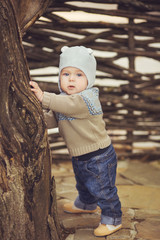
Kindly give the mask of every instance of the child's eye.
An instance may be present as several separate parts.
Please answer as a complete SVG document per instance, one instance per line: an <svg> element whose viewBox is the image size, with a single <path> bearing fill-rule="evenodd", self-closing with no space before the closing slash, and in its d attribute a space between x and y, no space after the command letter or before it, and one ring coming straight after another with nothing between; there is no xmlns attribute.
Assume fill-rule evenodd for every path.
<svg viewBox="0 0 160 240"><path fill-rule="evenodd" d="M69 73L63 73L64 76L69 76Z"/></svg>
<svg viewBox="0 0 160 240"><path fill-rule="evenodd" d="M77 73L77 76L80 77L83 75L81 73Z"/></svg>

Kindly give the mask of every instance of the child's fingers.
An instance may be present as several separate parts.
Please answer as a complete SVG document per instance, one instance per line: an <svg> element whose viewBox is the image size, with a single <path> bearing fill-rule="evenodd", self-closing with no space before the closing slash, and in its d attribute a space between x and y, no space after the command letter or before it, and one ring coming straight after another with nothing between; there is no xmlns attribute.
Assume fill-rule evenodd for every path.
<svg viewBox="0 0 160 240"><path fill-rule="evenodd" d="M40 102L42 102L43 94L42 90L38 87L40 86L36 83L37 82L31 81L29 83L31 87L31 91L33 92Z"/></svg>
<svg viewBox="0 0 160 240"><path fill-rule="evenodd" d="M29 83L31 87L31 91L35 93L39 92L40 91L42 90L40 89L38 84L36 82L32 81L29 82Z"/></svg>
<svg viewBox="0 0 160 240"><path fill-rule="evenodd" d="M38 84L36 82L32 81L30 81L29 84L34 88L38 88Z"/></svg>

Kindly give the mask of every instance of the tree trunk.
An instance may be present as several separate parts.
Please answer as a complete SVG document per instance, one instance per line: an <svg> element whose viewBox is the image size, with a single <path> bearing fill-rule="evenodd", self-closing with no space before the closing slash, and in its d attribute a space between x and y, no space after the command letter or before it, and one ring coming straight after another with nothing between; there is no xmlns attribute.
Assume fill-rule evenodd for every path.
<svg viewBox="0 0 160 240"><path fill-rule="evenodd" d="M51 180L51 161L47 133L41 106L39 102L30 90L29 83L30 77L26 59L22 44L21 33L30 25L35 21L35 16L37 17L47 5L48 1L31 1L0 0L0 24L1 28L0 35L0 240L59 240L63 238L62 229L59 223L56 210L55 187ZM32 6L35 7L34 2L37 7L27 19L27 12L31 13Z"/></svg>

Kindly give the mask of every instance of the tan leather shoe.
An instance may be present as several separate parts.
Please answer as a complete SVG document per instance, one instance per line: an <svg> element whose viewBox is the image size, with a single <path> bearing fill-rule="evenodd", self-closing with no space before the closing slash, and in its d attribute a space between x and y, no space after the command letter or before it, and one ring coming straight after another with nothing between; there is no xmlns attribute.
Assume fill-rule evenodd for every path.
<svg viewBox="0 0 160 240"><path fill-rule="evenodd" d="M74 205L74 202L71 202L64 204L63 207L64 212L71 213L93 213L97 211L98 210L98 206L95 210L85 210L78 208Z"/></svg>
<svg viewBox="0 0 160 240"><path fill-rule="evenodd" d="M109 235L121 229L122 228L122 224L116 226L112 225L109 225L101 224L94 230L94 234L96 237L100 237Z"/></svg>

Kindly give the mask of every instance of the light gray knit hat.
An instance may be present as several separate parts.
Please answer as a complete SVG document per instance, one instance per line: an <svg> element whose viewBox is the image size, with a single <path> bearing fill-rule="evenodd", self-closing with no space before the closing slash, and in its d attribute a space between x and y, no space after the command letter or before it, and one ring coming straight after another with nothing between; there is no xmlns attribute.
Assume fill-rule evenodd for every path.
<svg viewBox="0 0 160 240"><path fill-rule="evenodd" d="M61 71L61 70L66 67L75 67L83 71L86 76L88 80L88 84L87 89L91 88L94 84L96 76L96 60L94 56L93 55L93 51L91 48L87 48L83 46L78 46L70 47L64 46L63 48L62 46L59 65L59 76ZM59 81L58 85L61 92L62 92L61 88L60 87L60 83Z"/></svg>

